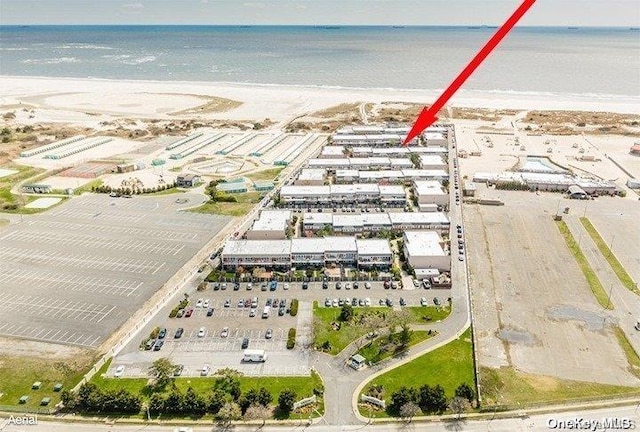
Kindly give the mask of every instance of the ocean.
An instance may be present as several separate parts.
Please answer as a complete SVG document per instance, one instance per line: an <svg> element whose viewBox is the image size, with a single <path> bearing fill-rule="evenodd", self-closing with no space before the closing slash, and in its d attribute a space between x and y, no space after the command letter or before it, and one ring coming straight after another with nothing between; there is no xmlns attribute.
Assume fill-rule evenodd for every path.
<svg viewBox="0 0 640 432"><path fill-rule="evenodd" d="M377 27L321 26L315 27L257 26L0 26L0 75L31 76L250 83L315 86L415 89L436 90L445 88L496 30L484 27ZM556 28L520 27L515 29L467 82L464 90L504 93L562 94L604 96L640 96L640 31L623 28Z"/></svg>

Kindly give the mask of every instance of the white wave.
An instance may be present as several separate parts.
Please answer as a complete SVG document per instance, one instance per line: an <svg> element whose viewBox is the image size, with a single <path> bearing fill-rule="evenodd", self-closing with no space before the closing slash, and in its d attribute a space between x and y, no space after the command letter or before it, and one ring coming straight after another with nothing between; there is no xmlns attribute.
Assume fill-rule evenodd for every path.
<svg viewBox="0 0 640 432"><path fill-rule="evenodd" d="M147 63L156 61L157 57L152 55L148 56L136 58L131 60L124 61L121 63L132 65Z"/></svg>
<svg viewBox="0 0 640 432"><path fill-rule="evenodd" d="M29 51L30 49L31 48L23 47L0 47L0 51Z"/></svg>
<svg viewBox="0 0 640 432"><path fill-rule="evenodd" d="M115 55L117 54L112 54L108 55L102 55L101 58L115 60L125 60L131 58L131 55L123 54Z"/></svg>
<svg viewBox="0 0 640 432"><path fill-rule="evenodd" d="M34 64L38 65L47 64L61 64L78 63L82 62L80 60L74 57L59 57L61 58L43 59L30 59L22 60L21 63L26 64Z"/></svg>
<svg viewBox="0 0 640 432"><path fill-rule="evenodd" d="M54 47L57 49L81 49L104 50L112 50L116 48L106 46L90 44L74 43L70 43L68 44L61 45Z"/></svg>

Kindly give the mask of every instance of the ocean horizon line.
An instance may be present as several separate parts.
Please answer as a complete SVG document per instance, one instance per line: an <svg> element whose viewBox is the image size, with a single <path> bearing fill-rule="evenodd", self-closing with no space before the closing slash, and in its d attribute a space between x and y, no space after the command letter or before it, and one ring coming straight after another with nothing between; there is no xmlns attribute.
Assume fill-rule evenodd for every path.
<svg viewBox="0 0 640 432"><path fill-rule="evenodd" d="M209 28L213 27L230 28L308 28L329 29L352 28L391 28L395 29L410 28L425 28L436 29L441 28L458 29L489 30L498 28L498 25L490 24L426 24L422 25L410 24L194 24L174 23L152 24L122 24L114 23L92 24L35 24L31 23L11 24L4 24L0 23L0 28L10 28L15 27L19 28L30 27L122 27L130 28L133 27L192 27ZM607 29L636 30L640 27L630 26L602 26L580 25L517 25L515 29L565 29L569 30L582 29Z"/></svg>

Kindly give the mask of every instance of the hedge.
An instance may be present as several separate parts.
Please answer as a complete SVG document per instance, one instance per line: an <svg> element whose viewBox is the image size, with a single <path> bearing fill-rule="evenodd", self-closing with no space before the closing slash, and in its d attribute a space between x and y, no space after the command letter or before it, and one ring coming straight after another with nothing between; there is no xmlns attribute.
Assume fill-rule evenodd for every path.
<svg viewBox="0 0 640 432"><path fill-rule="evenodd" d="M290 328L288 334L287 344L286 345L287 349L293 349L295 345L296 329L294 328Z"/></svg>
<svg viewBox="0 0 640 432"><path fill-rule="evenodd" d="M294 299L291 301L290 310L290 315L292 316L296 316L298 312L298 303L299 305L298 299Z"/></svg>

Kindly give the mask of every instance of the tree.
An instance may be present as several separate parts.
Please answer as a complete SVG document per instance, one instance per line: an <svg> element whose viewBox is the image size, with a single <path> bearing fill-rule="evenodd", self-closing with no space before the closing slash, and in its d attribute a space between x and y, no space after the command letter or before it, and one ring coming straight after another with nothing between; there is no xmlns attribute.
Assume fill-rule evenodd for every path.
<svg viewBox="0 0 640 432"><path fill-rule="evenodd" d="M266 406L260 405L251 405L246 411L244 417L247 420L262 420L262 426L265 426L266 420L272 416L272 410Z"/></svg>
<svg viewBox="0 0 640 432"><path fill-rule="evenodd" d="M391 396L391 405L392 409L398 413L400 413L400 409L406 404L410 402L414 402L415 403L418 399L418 393L415 388L403 386L398 391L394 392Z"/></svg>
<svg viewBox="0 0 640 432"><path fill-rule="evenodd" d="M192 387L188 387L185 393L183 400L183 411L184 411L198 415L204 414L206 410L206 403L203 398L194 391Z"/></svg>
<svg viewBox="0 0 640 432"><path fill-rule="evenodd" d="M420 407L414 402L408 402L401 406L399 411L400 417L409 423L411 422L413 417L417 415L421 414Z"/></svg>
<svg viewBox="0 0 640 432"><path fill-rule="evenodd" d="M418 404L424 413L444 411L447 407L447 401L444 390L440 385L431 388L429 385L422 385L418 391Z"/></svg>
<svg viewBox="0 0 640 432"><path fill-rule="evenodd" d="M272 395L271 394L265 387L261 387L258 391L258 395L257 402L261 405L266 407L270 405L273 399Z"/></svg>
<svg viewBox="0 0 640 432"><path fill-rule="evenodd" d="M168 358L163 357L156 360L151 365L148 370L149 375L155 380L155 387L160 388L164 388L168 383L172 381L174 372L175 372L177 366L171 362Z"/></svg>
<svg viewBox="0 0 640 432"><path fill-rule="evenodd" d="M398 344L401 349L405 348L409 345L411 338L413 332L410 329L408 324L405 323L401 325L401 329L399 333L398 334Z"/></svg>
<svg viewBox="0 0 640 432"><path fill-rule="evenodd" d="M233 400L239 400L241 393L240 386L240 382L237 375L225 374L218 380L216 384L216 388L221 390L225 393L230 394Z"/></svg>
<svg viewBox="0 0 640 432"><path fill-rule="evenodd" d="M475 393L473 389L467 383L463 383L457 387L455 391L455 395L456 397L460 397L465 399L471 403L475 400Z"/></svg>
<svg viewBox="0 0 640 432"><path fill-rule="evenodd" d="M224 406L227 397L225 393L220 389L216 389L210 396L208 402L208 411L216 415L220 409Z"/></svg>
<svg viewBox="0 0 640 432"><path fill-rule="evenodd" d="M165 400L164 396L160 393L152 393L149 399L148 406L149 411L153 413L160 413L165 412Z"/></svg>
<svg viewBox="0 0 640 432"><path fill-rule="evenodd" d="M469 410L471 406L470 402L465 398L456 396L450 401L448 406L451 411L457 414L458 418L460 418L461 414Z"/></svg>
<svg viewBox="0 0 640 432"><path fill-rule="evenodd" d="M291 412L293 408L295 401L297 395L295 391L287 388L283 390L280 394L278 398L278 408L282 413L287 414Z"/></svg>
<svg viewBox="0 0 640 432"><path fill-rule="evenodd" d="M258 402L258 391L254 389L251 389L244 394L243 394L239 401L239 405L244 413L251 405L256 405Z"/></svg>
<svg viewBox="0 0 640 432"><path fill-rule="evenodd" d="M170 414L178 414L182 413L184 404L184 397L182 393L178 389L174 387L171 391L167 396L164 402L163 412Z"/></svg>
<svg viewBox="0 0 640 432"><path fill-rule="evenodd" d="M238 404L234 402L226 402L222 407L217 413L216 418L223 425L227 425L231 423L231 421L238 420L242 417L242 413L240 408Z"/></svg>
<svg viewBox="0 0 640 432"><path fill-rule="evenodd" d="M350 321L353 317L354 313L353 308L350 304L344 304L341 309L340 315L339 316L339 320L346 322Z"/></svg>

